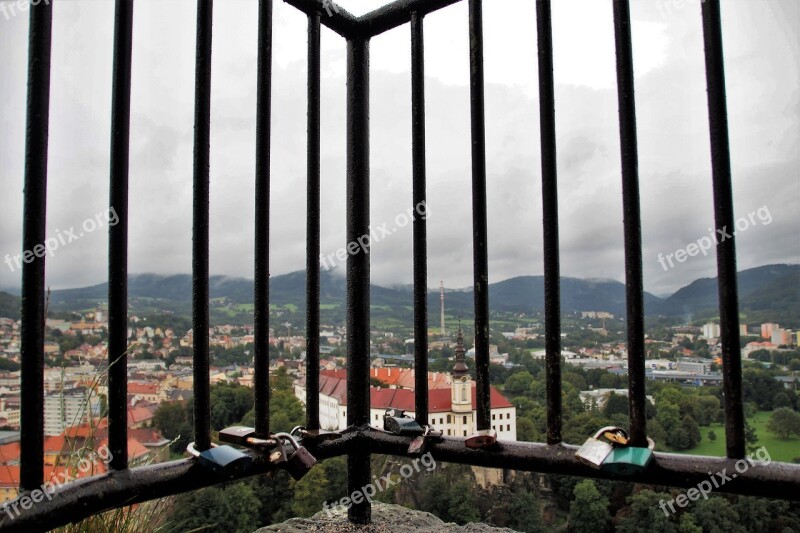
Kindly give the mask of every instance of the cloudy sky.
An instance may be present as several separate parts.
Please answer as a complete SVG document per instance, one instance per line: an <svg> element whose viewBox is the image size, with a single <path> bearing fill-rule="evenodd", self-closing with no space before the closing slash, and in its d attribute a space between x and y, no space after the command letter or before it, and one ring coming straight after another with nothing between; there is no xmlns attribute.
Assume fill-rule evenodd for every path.
<svg viewBox="0 0 800 533"><path fill-rule="evenodd" d="M667 294L695 279L715 274L713 250L664 269L657 259L709 235L713 219L700 2L679 0L633 0L632 7L643 224L645 290ZM737 238L740 268L800 261L800 190L798 65L799 3L795 0L724 0L723 11L735 207L744 222ZM612 12L611 0L559 0L553 5L562 275L624 280L623 235ZM184 0L136 0L134 28L130 184L130 272L189 273L191 268L191 226L195 2ZM53 288L82 286L105 281L113 10L110 0L55 0L54 16L47 235L58 238L72 227L81 238L57 249L47 261L48 284ZM490 282L542 271L541 189L538 120L535 3L531 0L484 1ZM256 0L228 0L215 2L212 100L211 207L211 269L213 274L252 277L253 251L257 12ZM467 5L464 1L425 18L430 285L465 286L472 284L471 241ZM372 246L372 282L388 285L411 282L411 230L402 222L411 205L410 33L407 25L375 38L371 44L371 222L397 230ZM306 17L276 0L274 34L271 269L273 276L304 268ZM11 255L12 265L0 264L0 288L19 286L20 272L12 264L21 244L28 14L0 13L0 109L0 260ZM322 30L322 252L327 256L345 244L345 42L333 32ZM340 4L358 15L378 6L377 0L343 0Z"/></svg>

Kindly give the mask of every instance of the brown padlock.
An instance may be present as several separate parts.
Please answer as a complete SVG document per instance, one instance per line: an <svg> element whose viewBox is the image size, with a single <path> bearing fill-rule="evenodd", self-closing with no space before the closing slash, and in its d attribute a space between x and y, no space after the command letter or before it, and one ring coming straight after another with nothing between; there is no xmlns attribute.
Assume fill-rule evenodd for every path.
<svg viewBox="0 0 800 533"><path fill-rule="evenodd" d="M475 449L485 449L494 446L497 442L497 432L491 428L486 430L480 430L474 433L466 439L465 444L468 448Z"/></svg>
<svg viewBox="0 0 800 533"><path fill-rule="evenodd" d="M288 441L289 445L294 449L288 456L285 465L287 472L298 482L317 462L316 458L304 447L298 444L297 440L290 433L276 433L275 437Z"/></svg>

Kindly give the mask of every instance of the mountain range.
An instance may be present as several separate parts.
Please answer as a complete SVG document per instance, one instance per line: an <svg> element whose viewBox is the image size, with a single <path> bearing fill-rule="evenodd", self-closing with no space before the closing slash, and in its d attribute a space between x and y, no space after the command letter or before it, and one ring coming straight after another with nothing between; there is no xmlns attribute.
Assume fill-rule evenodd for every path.
<svg viewBox="0 0 800 533"><path fill-rule="evenodd" d="M788 327L800 320L800 265L766 265L738 272L738 279L741 312L754 317L752 321L779 320ZM167 276L152 274L140 274L129 276L128 291L132 309L166 309L178 313L189 312L191 305L191 276L187 274ZM563 277L561 281L561 303L563 312L586 311L606 311L619 315L625 314L625 284L614 280L586 279ZM717 278L703 278L694 281L665 299L645 292L645 313L649 316L687 317L716 316L717 297ZM544 303L543 276L523 276L489 284L490 306L492 312L542 312ZM210 279L210 295L213 307L223 306L247 313L253 298L253 280L212 275ZM305 271L299 271L274 277L270 281L270 302L273 307L303 311L305 307ZM57 312L90 309L107 300L107 285L103 283L87 287L53 291L50 298L50 310ZM412 308L411 286L387 287L372 285L371 290L371 304L375 312ZM321 275L321 305L326 310L345 308L346 279L332 272L323 271ZM446 290L445 302L448 315L472 316L473 296L471 288ZM19 317L19 297L0 291L0 316ZM439 290L429 290L429 308L433 317L439 307Z"/></svg>

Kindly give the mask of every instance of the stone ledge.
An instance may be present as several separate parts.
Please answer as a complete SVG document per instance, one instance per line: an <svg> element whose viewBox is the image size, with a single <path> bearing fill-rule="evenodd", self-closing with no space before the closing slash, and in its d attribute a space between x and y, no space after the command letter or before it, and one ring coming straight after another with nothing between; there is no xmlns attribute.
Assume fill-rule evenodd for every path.
<svg viewBox="0 0 800 533"><path fill-rule="evenodd" d="M516 533L512 529L495 527L480 523L472 523L462 526L452 523L446 523L437 517L429 513L410 509L397 505L374 502L372 506L372 524L364 526L351 525L347 520L347 511L341 507L329 511L321 511L309 518L294 518L280 524L271 525L257 530L256 533L265 533L278 532L283 533L326 532L337 533L341 532L388 533L420 532L451 533Z"/></svg>

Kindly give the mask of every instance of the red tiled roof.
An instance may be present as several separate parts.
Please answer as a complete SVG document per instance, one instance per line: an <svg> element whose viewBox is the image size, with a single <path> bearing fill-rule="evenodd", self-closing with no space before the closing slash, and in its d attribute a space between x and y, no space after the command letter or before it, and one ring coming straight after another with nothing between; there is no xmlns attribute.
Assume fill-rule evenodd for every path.
<svg viewBox="0 0 800 533"><path fill-rule="evenodd" d="M414 411L414 390L410 388L400 388L370 387L370 406L377 409L394 408L409 411ZM340 405L347 405L346 382L346 371L321 372L319 390L321 394L336 398ZM451 389L448 384L447 388L429 389L429 412L448 412L452 410ZM509 408L514 406L492 385L490 391L490 405L492 409ZM472 382L471 393L473 410L477 410L476 384ZM345 377L338 377L343 373ZM330 374L337 376L333 378Z"/></svg>
<svg viewBox="0 0 800 533"><path fill-rule="evenodd" d="M157 394L159 386L156 384L132 383L128 383L128 394Z"/></svg>

